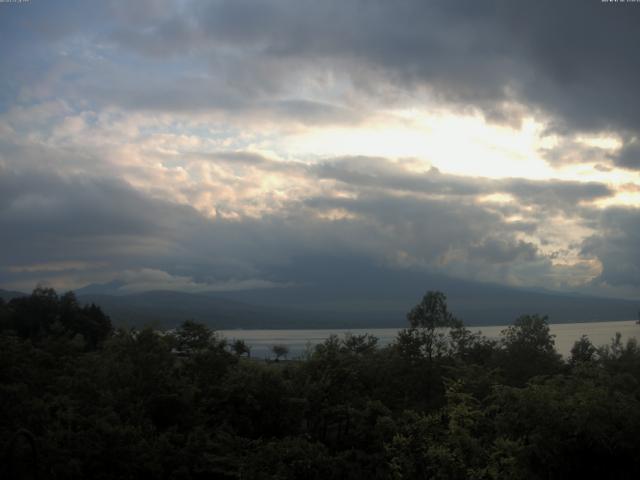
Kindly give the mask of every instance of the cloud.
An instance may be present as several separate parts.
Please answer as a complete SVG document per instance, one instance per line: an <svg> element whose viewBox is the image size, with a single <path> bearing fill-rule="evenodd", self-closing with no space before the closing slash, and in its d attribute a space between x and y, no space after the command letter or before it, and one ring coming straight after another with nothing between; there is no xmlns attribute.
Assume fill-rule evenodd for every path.
<svg viewBox="0 0 640 480"><path fill-rule="evenodd" d="M638 74L631 66L615 64L614 58L632 58L631 40L634 34L633 11L567 2L561 7L544 2L516 8L507 2L457 3L405 1L393 6L383 2L370 2L365 9L356 1L307 2L274 0L265 2L223 1L158 6L151 2L146 18L135 13L140 7L122 7L107 1L100 9L80 4L53 7L37 5L6 15L5 45L15 41L22 56L12 57L6 71L30 72L11 81L11 91L52 92L77 102L87 99L105 106L172 112L214 110L257 114L264 109L272 115L313 123L354 120L364 105L394 103L398 87L413 101L412 92L424 88L437 98L464 106L470 104L482 109L491 118L522 116L513 105L519 101L550 112L571 124L595 122L601 125L628 125L637 98L633 94ZM20 30L9 25L11 15L33 27ZM33 54L45 48L53 60L32 61ZM54 63L62 71L49 77ZM589 62L584 62L584 49L590 49ZM580 23L594 29L569 28ZM561 33L568 37L553 43ZM590 31L602 33L596 40Z"/></svg>
<svg viewBox="0 0 640 480"><path fill-rule="evenodd" d="M469 278L518 284L540 284L555 276L550 248L531 240L544 226L545 216L529 214L529 221L512 221L513 210L497 208L462 189L463 194L446 186L427 196L420 192L398 193L396 180L404 170L402 164L379 160L388 174L392 188L384 188L384 174L375 188L357 182L337 184L308 192L306 196L285 198L277 209L259 216L209 217L193 208L147 195L119 180L78 175L64 176L26 171L1 171L0 226L6 234L0 258L0 281L7 286L52 280L74 288L93 281L126 280L136 292L143 288L173 288L197 291L284 286L298 280L277 275L294 258L353 256L372 265L437 272ZM250 155L233 154L224 161L247 160L252 167L265 164L269 173L272 161ZM517 188L505 182L487 182L478 193L505 190L505 185L515 192ZM529 194L528 210L531 204L545 211L549 209L545 195ZM569 187L568 199L590 198L600 191L573 192ZM302 169L309 184L318 183L315 169ZM581 223L580 211L564 206L564 212L575 216L573 221ZM441 180L455 185L459 178L446 176ZM241 213L243 200L234 208ZM563 191L557 184L547 188ZM435 174L435 186L442 175ZM254 178L265 174L257 171Z"/></svg>
<svg viewBox="0 0 640 480"><path fill-rule="evenodd" d="M424 2L407 0L393 5L383 2L369 2L365 8L357 1L326 2L286 1L250 2L233 0L191 4L140 32L140 24L118 29L115 39L122 50L134 51L149 57L197 53L225 72L233 71L243 92L275 94L290 90L292 80L301 73L305 79L313 78L314 64L321 70L347 74L344 78L361 92L381 94L383 84L398 85L408 90L424 86L442 100L481 108L492 119L517 119L522 113L513 104L524 104L553 116L557 127L584 130L616 129L637 131L640 127L639 102L636 92L640 69L634 60L639 12L631 5L618 6L589 2L538 2L519 5L498 0L487 2Z"/></svg>
<svg viewBox="0 0 640 480"><path fill-rule="evenodd" d="M635 288L640 287L640 251L638 247L640 243L640 208L622 208L618 207L608 209L602 212L597 233L584 241L582 247L584 255L592 255L598 258L602 265L602 270L600 274L595 280L596 284L601 283L613 286L631 286Z"/></svg>
<svg viewBox="0 0 640 480"><path fill-rule="evenodd" d="M95 269L96 268L106 266L106 263L95 262L69 261L59 261L57 262L50 262L38 264L20 265L16 265L7 267L7 270L12 273L35 272L61 272L79 270Z"/></svg>
<svg viewBox="0 0 640 480"><path fill-rule="evenodd" d="M2 86L0 90L0 282L10 286L47 279L71 286L126 277L131 288L229 289L289 285L285 266L295 264L304 283L304 258L358 258L363 264L430 271L487 281L566 288L581 285L637 286L636 210L613 207L622 193L632 198L638 168L640 124L639 68L636 51L640 10L629 4L611 5L594 2L485 2L361 1L225 0L210 2L147 0L130 5L109 1L90 6L82 2L37 3L10 9L0 19ZM476 173L432 168L426 148L441 133L419 119L432 112L434 122L461 114L497 123L508 141L492 143L481 128L472 141L486 144L485 158L462 158ZM380 142L401 150L406 141L420 159L376 151L369 157L366 142L382 132L392 119L394 128L412 127L410 134L384 137ZM470 139L462 130L476 124L458 122L441 143L442 165L474 150L456 149ZM518 178L521 158L540 155L549 163L549 169ZM349 141L363 125L370 129L342 153L323 156L322 143ZM513 158L515 166L480 177L490 158ZM578 181L563 170L591 168L590 181ZM313 145L310 133L329 132ZM416 118L398 115L416 110ZM536 124L530 136L524 126Z"/></svg>
<svg viewBox="0 0 640 480"><path fill-rule="evenodd" d="M525 242L521 240L517 242L513 241L509 242L499 238L487 238L481 244L474 246L470 249L470 256L484 259L490 263L508 263L520 258L528 260L535 260L538 255L537 248L531 243Z"/></svg>
<svg viewBox="0 0 640 480"><path fill-rule="evenodd" d="M635 137L634 137L625 143L613 157L614 163L621 167L633 170L640 170L640 141Z"/></svg>
<svg viewBox="0 0 640 480"><path fill-rule="evenodd" d="M110 261L113 257L135 255L161 255L171 247L175 237L183 226L200 216L193 208L171 202L159 201L133 188L125 182L114 178L50 173L42 171L0 169L0 220L3 232L3 248L0 254L0 261L4 264L42 263L54 260L69 260L78 255L89 255L97 261Z"/></svg>
<svg viewBox="0 0 640 480"><path fill-rule="evenodd" d="M154 269L145 268L135 271L129 270L125 270L117 280L121 280L122 284L118 290L124 293L129 293L162 290L181 291L194 293L265 289L266 288L282 288L290 286L292 284L284 284L253 278L241 280L236 280L232 279L221 282L208 283L196 282L191 278L186 276L172 275L164 271Z"/></svg>
<svg viewBox="0 0 640 480"><path fill-rule="evenodd" d="M535 181L523 179L514 179L496 182L503 185L504 190L497 189L511 194L516 197L521 205L532 205L546 208L547 212L552 209L558 209L566 212L575 208L581 202L588 202L609 197L614 194L614 190L605 184L597 182L582 182L551 180L545 181Z"/></svg>
<svg viewBox="0 0 640 480"><path fill-rule="evenodd" d="M312 169L322 178L331 178L352 186L356 185L361 188L388 189L435 195L442 195L472 198L477 196L501 193L510 194L517 202L519 206L532 206L543 209L548 213L553 210L569 211L575 209L580 202L588 202L612 196L615 191L604 183L552 180L505 179L498 180L447 174L443 174L433 168L425 172L412 171L412 161L393 161L383 158L361 157L347 157L318 163Z"/></svg>

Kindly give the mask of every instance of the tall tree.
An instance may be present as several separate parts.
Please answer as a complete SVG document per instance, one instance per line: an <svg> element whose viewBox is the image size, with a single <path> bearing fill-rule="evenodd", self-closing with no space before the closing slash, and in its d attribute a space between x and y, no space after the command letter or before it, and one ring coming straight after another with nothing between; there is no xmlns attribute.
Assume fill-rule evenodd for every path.
<svg viewBox="0 0 640 480"><path fill-rule="evenodd" d="M562 367L562 357L555 349L554 335L550 333L547 316L536 315L524 315L517 318L513 325L502 331L502 357L501 366L505 373L509 382L515 385L522 385L533 376L558 373Z"/></svg>
<svg viewBox="0 0 640 480"><path fill-rule="evenodd" d="M419 344L422 352L429 360L441 355L446 351L447 347L446 333L442 330L447 328L451 329L461 327L463 323L456 318L449 312L446 301L446 297L444 293L437 291L428 291L421 300L407 315L410 326L409 330L405 336L406 341L415 344Z"/></svg>

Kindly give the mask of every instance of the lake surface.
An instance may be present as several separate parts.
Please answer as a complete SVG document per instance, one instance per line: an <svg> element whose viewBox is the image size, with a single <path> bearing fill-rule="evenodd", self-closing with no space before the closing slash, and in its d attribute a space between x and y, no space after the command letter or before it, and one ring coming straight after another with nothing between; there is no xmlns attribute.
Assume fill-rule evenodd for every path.
<svg viewBox="0 0 640 480"><path fill-rule="evenodd" d="M373 328L369 329L319 329L311 330L301 329L279 330L220 330L220 334L229 340L242 339L251 347L251 355L255 358L272 358L271 347L276 344L288 346L289 350L289 358L296 358L304 354L306 350L326 340L330 335L335 334L341 337L348 332L359 335L366 333L378 337L380 346L385 346L392 342L400 329L396 328ZM632 338L640 338L640 326L633 321L617 321L615 322L600 322L557 324L550 324L551 333L555 335L556 350L564 356L568 356L573 345L582 335L587 335L596 346L608 345L617 332L621 333L623 341ZM507 326L495 326L467 327L474 332L480 332L488 338L499 338L500 334Z"/></svg>

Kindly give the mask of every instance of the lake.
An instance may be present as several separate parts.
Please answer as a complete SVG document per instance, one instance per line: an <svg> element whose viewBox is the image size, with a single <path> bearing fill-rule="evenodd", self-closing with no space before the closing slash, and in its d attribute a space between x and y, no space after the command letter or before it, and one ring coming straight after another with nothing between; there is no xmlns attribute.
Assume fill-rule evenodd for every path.
<svg viewBox="0 0 640 480"><path fill-rule="evenodd" d="M379 346L385 346L392 342L400 329L396 328L373 328L369 329L308 329L270 330L219 330L220 334L229 340L242 339L251 347L251 355L255 358L272 358L271 347L277 344L286 345L289 349L289 358L300 357L309 348L324 341L332 334L336 334L342 337L346 333L361 334L368 333L379 338ZM603 322L550 324L550 332L555 335L556 350L564 356L568 356L575 341L583 335L587 335L596 346L608 345L617 332L621 333L624 342L629 338L640 338L640 326L633 321L618 321L614 322ZM498 338L507 325L495 326L467 327L474 332L479 332L490 338Z"/></svg>

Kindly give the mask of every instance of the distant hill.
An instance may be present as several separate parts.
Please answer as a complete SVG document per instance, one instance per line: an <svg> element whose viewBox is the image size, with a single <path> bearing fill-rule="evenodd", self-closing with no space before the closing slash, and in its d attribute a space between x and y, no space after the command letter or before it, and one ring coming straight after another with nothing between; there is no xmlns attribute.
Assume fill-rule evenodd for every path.
<svg viewBox="0 0 640 480"><path fill-rule="evenodd" d="M353 269L353 275L344 274L345 268L341 268L342 275L336 279L329 264L326 269L316 268L314 281L291 287L245 291L206 293L188 293L160 291L133 294L113 293L119 287L117 283L105 284L106 293L99 293L101 286L92 286L78 291L80 301L98 303L117 323L135 325L154 323L159 325L172 326L187 318L204 322L218 329L310 328L351 328L402 327L406 325L406 313L418 302L427 290L441 290L447 295L450 310L469 326L510 324L520 315L530 313L547 314L552 323L631 320L636 318L640 302L567 293L522 289L421 273L375 268L363 273L360 265Z"/></svg>
<svg viewBox="0 0 640 480"><path fill-rule="evenodd" d="M275 274L295 285L290 287L214 293L188 293L173 291L152 291L141 293L126 293L123 282L115 281L103 284L94 284L75 290L80 302L99 304L117 325L153 325L172 328L187 318L203 322L217 329L320 328L406 327L406 314L428 290L438 290L445 293L451 311L470 326L511 324L521 314L548 314L552 323L635 320L640 306L640 301L598 297L533 289L526 289L452 278L442 275L374 266L349 259L337 259L333 262L325 257L317 260L306 258L300 264L306 268L289 267ZM0 296L5 299L25 294L0 290Z"/></svg>
<svg viewBox="0 0 640 480"><path fill-rule="evenodd" d="M512 323L518 316L529 313L547 314L553 323L629 320L635 320L640 306L640 301L597 297L578 294L519 288L454 278L439 274L388 268L342 258L333 262L324 257L316 261L306 258L300 264L313 266L312 273L302 271L299 282L295 275L301 270L283 271L283 277L290 279L299 286L287 288L209 294L218 298L268 306L293 307L306 311L323 312L348 326L353 322L375 326L406 326L406 313L417 303L427 290L438 290L445 293L451 311L468 325L502 325Z"/></svg>
<svg viewBox="0 0 640 480"><path fill-rule="evenodd" d="M21 292L17 291L13 291L0 289L0 296L4 301L8 301L14 298L20 297L28 295L28 294Z"/></svg>
<svg viewBox="0 0 640 480"><path fill-rule="evenodd" d="M205 323L217 329L247 328L252 329L287 328L303 328L307 325L315 327L338 328L341 324L324 317L323 312L310 315L295 308L291 309L253 305L237 301L205 295L170 291L153 291L126 295L82 294L78 295L78 300L82 303L93 303L100 305L116 324L133 326L152 325L159 327L174 327L188 318Z"/></svg>
<svg viewBox="0 0 640 480"><path fill-rule="evenodd" d="M91 284L75 290L76 296L85 295L122 295L127 293L119 290L126 285L124 282L118 280L114 280L108 283L96 284Z"/></svg>
<svg viewBox="0 0 640 480"><path fill-rule="evenodd" d="M236 292L227 294L225 298L238 301L252 301L266 305L290 305L302 310L314 311L316 315L323 311L337 323L344 322L344 327L350 327L354 324L381 327L406 326L406 313L419 301L426 290L440 290L445 292L450 310L467 325L502 325L511 324L520 314L537 313L549 316L552 323L562 323L631 320L637 318L638 302L626 300L566 294L533 292L490 285L477 284L470 288L440 288L436 285L431 286L422 291L415 291L413 296L405 295L395 297L386 292L379 292L378 296L327 299L326 303L308 299L308 303L303 300L308 291L304 287L286 292L281 291L261 292Z"/></svg>

